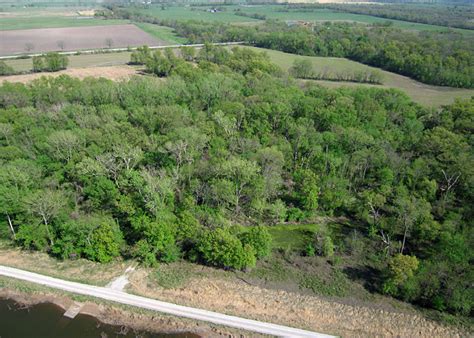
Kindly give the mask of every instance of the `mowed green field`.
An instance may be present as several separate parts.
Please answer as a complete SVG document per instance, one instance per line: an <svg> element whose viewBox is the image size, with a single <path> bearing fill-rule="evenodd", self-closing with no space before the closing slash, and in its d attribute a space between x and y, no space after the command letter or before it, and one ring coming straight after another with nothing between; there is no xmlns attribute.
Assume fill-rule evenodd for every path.
<svg viewBox="0 0 474 338"><path fill-rule="evenodd" d="M297 10L291 10L287 12L281 11L286 7L279 5L257 5L253 6L234 6L237 8L246 13L253 13L265 15L269 19L292 20L317 21L347 21L365 23L370 24L392 22L393 26L402 29L424 31L447 31L446 27L395 20L388 19L367 15L354 14L334 11L327 9L319 9L311 11ZM456 31L467 34L474 34L474 31L462 29L453 29Z"/></svg>
<svg viewBox="0 0 474 338"><path fill-rule="evenodd" d="M131 52L121 52L119 53L89 54L75 55L69 56L69 64L68 68L100 67L103 66L124 65L130 61ZM5 60L6 63L18 71L28 71L32 69L32 58L28 59L23 59Z"/></svg>
<svg viewBox="0 0 474 338"><path fill-rule="evenodd" d="M196 20L210 22L225 22L229 23L240 22L257 22L261 20L235 15L233 9L238 7L236 6L224 6L225 11L215 13L207 12L205 7L201 6L197 7L173 6L167 7L163 11L160 6L153 6L149 8L138 10L140 12L144 14L151 15L157 18L162 19L179 20L183 21L192 20Z"/></svg>
<svg viewBox="0 0 474 338"><path fill-rule="evenodd" d="M38 16L36 17L16 17L0 18L0 30L15 30L28 29L51 28L74 27L93 26L108 25L125 24L130 22L127 20L107 20L92 18L88 18L69 16Z"/></svg>
<svg viewBox="0 0 474 338"><path fill-rule="evenodd" d="M292 65L295 59L307 59L311 61L316 71L325 71L335 73L343 71L371 71L378 70L383 76L383 85L376 85L356 83L331 81L314 81L322 85L334 88L338 87L347 86L351 87L358 86L364 86L384 88L394 88L402 90L413 100L425 106L436 107L452 103L457 98L469 98L474 95L474 89L464 89L427 85L397 74L385 71L343 58L316 57L302 56L271 50L252 47L248 47L255 50L264 51L269 55L272 61L278 65L284 70L288 70Z"/></svg>
<svg viewBox="0 0 474 338"><path fill-rule="evenodd" d="M347 21L371 24L376 23L384 23L388 21L392 22L393 26L402 29L422 31L447 31L446 27L395 20L386 19L372 16L338 12L326 9L319 9L312 11L298 11L292 10L287 12L283 11L286 7L282 5L257 5L245 6L234 5L230 6L220 6L225 11L214 13L207 12L206 9L212 7L193 7L177 6L167 7L163 11L160 6L153 6L150 8L140 10L141 13L151 15L161 19L184 20L195 20L225 22L231 23L258 22L262 20L259 20L234 14L234 10L239 9L244 13L265 15L268 19L291 20L318 21ZM464 34L472 34L474 37L474 31L462 29L453 29Z"/></svg>
<svg viewBox="0 0 474 338"><path fill-rule="evenodd" d="M178 36L171 27L159 26L154 24L144 23L135 23L135 25L144 31L160 40L167 41L171 44L184 44L188 41L186 38Z"/></svg>

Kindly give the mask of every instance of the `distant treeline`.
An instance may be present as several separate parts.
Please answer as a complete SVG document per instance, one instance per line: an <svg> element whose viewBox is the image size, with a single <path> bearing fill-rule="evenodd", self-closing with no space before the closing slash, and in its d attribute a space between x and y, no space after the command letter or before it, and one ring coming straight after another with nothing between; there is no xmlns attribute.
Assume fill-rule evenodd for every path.
<svg viewBox="0 0 474 338"><path fill-rule="evenodd" d="M355 14L362 14L385 18L427 24L468 29L474 29L474 7L470 6L463 6L455 5L447 6L443 5L395 4L387 4L382 6L379 4L316 4L309 5L303 4L292 5L287 6L289 10L305 11L318 10L324 8L343 12L347 12Z"/></svg>
<svg viewBox="0 0 474 338"><path fill-rule="evenodd" d="M234 10L234 14L240 16L247 17L259 20L266 20L267 16L263 14L253 13L248 13L241 11L240 7L239 9Z"/></svg>
<svg viewBox="0 0 474 338"><path fill-rule="evenodd" d="M311 29L297 26L289 27L286 23L278 21L267 21L264 25L252 26L239 26L213 22L164 20L123 8L116 8L97 14L112 18L120 18L163 25L174 28L178 34L185 37L192 43L206 42L244 41L252 45L301 55L318 56L345 57L366 64L411 77L422 82L435 85L468 88L474 88L474 40L459 33L412 32L383 26L372 26L350 23L334 23L328 22L314 25Z"/></svg>

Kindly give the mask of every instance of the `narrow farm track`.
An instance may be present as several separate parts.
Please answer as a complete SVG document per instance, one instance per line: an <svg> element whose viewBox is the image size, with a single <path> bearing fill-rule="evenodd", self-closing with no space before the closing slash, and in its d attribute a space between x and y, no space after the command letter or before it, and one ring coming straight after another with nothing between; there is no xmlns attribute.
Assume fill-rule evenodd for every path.
<svg viewBox="0 0 474 338"><path fill-rule="evenodd" d="M183 306L129 294L124 292L102 287L88 285L59 279L0 265L0 275L42 285L61 290L74 293L98 298L123 304L160 312L164 313L212 323L249 331L277 336L288 337L313 337L328 338L334 336L268 323L232 316L200 309Z"/></svg>

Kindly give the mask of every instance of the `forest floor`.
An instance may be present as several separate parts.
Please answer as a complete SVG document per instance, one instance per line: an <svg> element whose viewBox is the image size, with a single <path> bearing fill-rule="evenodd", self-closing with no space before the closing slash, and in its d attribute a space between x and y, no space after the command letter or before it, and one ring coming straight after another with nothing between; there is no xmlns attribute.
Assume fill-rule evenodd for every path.
<svg viewBox="0 0 474 338"><path fill-rule="evenodd" d="M457 337L468 336L467 331L457 327L444 325L429 319L410 305L369 292L357 278L350 280L345 277L333 276L331 267L322 257L301 257L297 255L280 254L276 252L273 256L258 263L256 268L247 273L226 271L184 262L160 265L157 269L138 268L128 275L130 283L127 288L128 292L179 304L265 321L348 337L393 337L397 336L438 337ZM0 242L0 264L19 268L60 278L103 286L121 275L132 262L117 261L109 264L99 264L84 260L68 261L59 261L42 253L24 251L10 247L4 242Z"/></svg>

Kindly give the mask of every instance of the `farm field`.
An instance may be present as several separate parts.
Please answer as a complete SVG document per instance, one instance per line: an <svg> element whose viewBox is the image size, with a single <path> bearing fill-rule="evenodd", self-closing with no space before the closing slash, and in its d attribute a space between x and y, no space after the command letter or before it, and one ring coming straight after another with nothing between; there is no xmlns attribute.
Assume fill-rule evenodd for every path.
<svg viewBox="0 0 474 338"><path fill-rule="evenodd" d="M159 26L154 24L144 23L135 23L135 25L147 33L158 39L166 41L172 44L183 44L187 42L187 39L177 35L172 28L164 26Z"/></svg>
<svg viewBox="0 0 474 338"><path fill-rule="evenodd" d="M141 13L151 15L157 18L162 19L179 20L183 21L192 20L196 20L212 22L223 22L227 23L244 22L258 22L261 20L235 15L233 10L241 7L237 6L225 6L225 11L215 13L207 12L205 7L198 7L197 9L189 7L179 6L174 6L168 7L164 10L157 6L153 6L150 8L137 10Z"/></svg>
<svg viewBox="0 0 474 338"><path fill-rule="evenodd" d="M103 26L123 24L130 23L126 20L107 20L95 18L87 18L67 16L49 16L27 17L9 17L5 18L0 16L0 30L18 30L27 29L50 28L73 27Z"/></svg>
<svg viewBox="0 0 474 338"><path fill-rule="evenodd" d="M161 19L214 21L236 23L262 21L252 18L243 16L235 15L233 10L240 9L242 13L265 15L267 19L292 20L319 21L347 21L365 23L367 24L392 22L393 26L402 29L424 31L447 31L446 27L395 20L381 18L373 16L338 12L326 9L320 9L312 11L282 11L287 6L277 5L260 5L244 6L232 5L230 6L224 6L225 11L214 13L206 12L206 7L199 7L193 10L191 7L175 6L162 10L161 7L153 7L140 10L141 13L151 15ZM461 33L474 35L474 31L462 29L452 29Z"/></svg>
<svg viewBox="0 0 474 338"><path fill-rule="evenodd" d="M21 54L26 52L33 53L58 50L62 49L67 50L96 49L111 47L123 47L143 45L162 45L168 42L157 39L146 33L134 25L115 25L113 26L97 26L89 27L61 28L26 30L19 30L2 32L2 43L0 46L0 55L10 55Z"/></svg>
<svg viewBox="0 0 474 338"><path fill-rule="evenodd" d="M402 90L414 101L426 106L436 107L454 102L455 98L469 98L474 95L474 89L464 89L427 85L411 79L407 77L372 67L346 59L340 58L302 56L266 49L251 47L256 50L265 50L273 62L280 66L282 69L287 70L291 67L295 59L307 59L311 60L316 71L338 72L348 70L355 71L378 70L383 76L383 85L376 85L356 83L331 81L323 81L317 80L316 82L329 87L356 86L373 86L387 88L394 88ZM315 81L313 80L304 80L307 81Z"/></svg>

